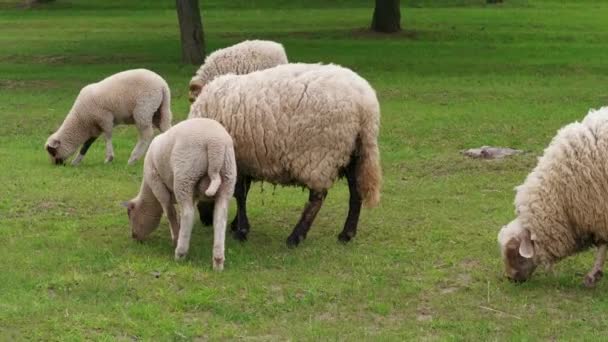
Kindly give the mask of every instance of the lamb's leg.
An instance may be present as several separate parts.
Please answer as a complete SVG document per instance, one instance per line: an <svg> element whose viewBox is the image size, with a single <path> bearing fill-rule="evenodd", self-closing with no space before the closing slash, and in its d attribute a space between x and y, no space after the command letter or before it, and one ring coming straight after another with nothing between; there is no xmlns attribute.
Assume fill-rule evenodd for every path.
<svg viewBox="0 0 608 342"><path fill-rule="evenodd" d="M212 225L213 223L214 202L211 202L199 201L197 205L199 212L200 219L203 225L208 226Z"/></svg>
<svg viewBox="0 0 608 342"><path fill-rule="evenodd" d="M148 147L152 140L154 135L154 131L151 124L146 126L138 126L139 132L139 138L137 143L135 147L132 152L128 162L129 165L132 165L144 155L148 148Z"/></svg>
<svg viewBox="0 0 608 342"><path fill-rule="evenodd" d="M73 160L71 164L74 166L79 165L82 160L86 154L91 145L92 145L97 138L96 136L89 138L83 145L80 151L78 156Z"/></svg>
<svg viewBox="0 0 608 342"><path fill-rule="evenodd" d="M343 231L338 236L339 241L348 242L356 235L357 229L362 203L362 199L357 187L356 174L357 157L353 157L353 160L350 162L345 171L345 175L347 179L350 194L348 215L344 225Z"/></svg>
<svg viewBox="0 0 608 342"><path fill-rule="evenodd" d="M598 249L594 265L591 271L585 276L584 283L586 287L594 287L597 283L601 279L603 275L603 271L602 271L606 255L608 244L599 244Z"/></svg>
<svg viewBox="0 0 608 342"><path fill-rule="evenodd" d="M188 253L194 218L194 198L193 193L195 189L197 181L188 176L189 172L184 172L184 174L179 174L174 177L174 195L177 202L181 209L180 223L177 246L175 253L175 260L182 260ZM179 166L184 170L195 170L192 165L183 164Z"/></svg>
<svg viewBox="0 0 608 342"><path fill-rule="evenodd" d="M287 246L291 248L297 246L306 236L317 214L320 209L327 194L326 190L319 192L314 191L310 189L309 197L309 201L306 206L299 221L290 235L287 239Z"/></svg>
<svg viewBox="0 0 608 342"><path fill-rule="evenodd" d="M179 231L180 229L171 193L167 188L157 176L150 176L151 178L148 183L154 195L157 199L161 205L169 221L171 235L174 248L177 246Z"/></svg>
<svg viewBox="0 0 608 342"><path fill-rule="evenodd" d="M244 176L246 177L239 177L235 187L234 196L236 198L237 206L237 214L235 218L231 224L231 229L235 238L240 241L245 241L250 230L250 226L247 215L246 208L246 204L247 196L251 183L251 178Z"/></svg>
<svg viewBox="0 0 608 342"><path fill-rule="evenodd" d="M214 209L213 227L214 231L213 256L213 266L214 270L219 271L223 270L225 257L224 258L225 238L228 206L229 206L230 195L224 194L224 189L220 189L220 193L216 198Z"/></svg>
<svg viewBox="0 0 608 342"><path fill-rule="evenodd" d="M104 129L103 133L106 145L106 154L105 163L108 163L113 161L114 157L114 152L112 142L112 129L111 127L109 128L104 128Z"/></svg>

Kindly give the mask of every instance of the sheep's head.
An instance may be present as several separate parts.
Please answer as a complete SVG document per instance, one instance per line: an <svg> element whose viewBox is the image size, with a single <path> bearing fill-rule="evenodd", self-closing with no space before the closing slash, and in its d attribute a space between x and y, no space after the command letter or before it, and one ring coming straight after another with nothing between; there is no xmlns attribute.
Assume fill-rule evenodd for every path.
<svg viewBox="0 0 608 342"><path fill-rule="evenodd" d="M193 79L190 81L189 90L189 102L191 103L195 102L196 99L201 92L203 87L204 87L204 82L199 79Z"/></svg>
<svg viewBox="0 0 608 342"><path fill-rule="evenodd" d="M534 259L535 253L534 245L529 230L523 228L517 218L501 229L498 235L498 239L505 268L505 273L510 280L518 282L523 282L530 278L537 266L537 264Z"/></svg>
<svg viewBox="0 0 608 342"><path fill-rule="evenodd" d="M48 139L45 145L45 149L49 155L51 162L56 165L63 165L66 159L70 157L75 151L73 147L65 141L62 141L56 134L52 134Z"/></svg>
<svg viewBox="0 0 608 342"><path fill-rule="evenodd" d="M162 214L162 210L160 213L149 210L143 202L135 200L121 203L126 208L130 223L132 234L132 238L140 242L146 239L152 231L153 231L158 227Z"/></svg>

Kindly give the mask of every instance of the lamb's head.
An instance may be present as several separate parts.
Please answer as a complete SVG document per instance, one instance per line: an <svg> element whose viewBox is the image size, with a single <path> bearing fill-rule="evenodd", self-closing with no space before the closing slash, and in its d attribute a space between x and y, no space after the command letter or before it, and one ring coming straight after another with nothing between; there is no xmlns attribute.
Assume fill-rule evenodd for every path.
<svg viewBox="0 0 608 342"><path fill-rule="evenodd" d="M515 219L501 229L498 235L498 239L505 268L505 273L510 280L518 282L523 282L530 278L537 266L534 256L535 252L534 244L529 231L521 226L519 219Z"/></svg>
<svg viewBox="0 0 608 342"><path fill-rule="evenodd" d="M154 231L158 226L162 215L162 211L153 210L142 201L135 199L121 204L127 208L127 213L129 218L132 234L132 238L140 242L146 239L152 231Z"/></svg>
<svg viewBox="0 0 608 342"><path fill-rule="evenodd" d="M49 155L51 163L58 165L63 165L66 159L70 157L75 152L77 148L63 139L56 133L48 138L45 145L45 149Z"/></svg>
<svg viewBox="0 0 608 342"><path fill-rule="evenodd" d="M201 80L197 78L193 78L190 82L189 87L189 101L190 103L194 103L196 99L201 92L203 87L204 87L204 82Z"/></svg>

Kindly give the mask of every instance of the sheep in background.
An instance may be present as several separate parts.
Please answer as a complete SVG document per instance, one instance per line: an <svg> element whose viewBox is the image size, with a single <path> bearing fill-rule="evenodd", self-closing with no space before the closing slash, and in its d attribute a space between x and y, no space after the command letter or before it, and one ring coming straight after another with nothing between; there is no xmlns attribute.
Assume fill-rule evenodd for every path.
<svg viewBox="0 0 608 342"><path fill-rule="evenodd" d="M584 280L585 286L592 287L601 279L608 240L608 153L608 106L597 110L591 110L581 123L576 122L563 127L545 150L536 167L527 177L523 184L517 188L515 203L517 218L501 229L498 238L507 276L514 281L524 281L528 279L539 264L550 265L566 257L587 249L594 245L599 246L595 264Z"/></svg>
<svg viewBox="0 0 608 342"><path fill-rule="evenodd" d="M135 124L139 132L139 139L127 163L132 164L144 155L154 135L153 127L157 127L162 133L171 127L172 114L170 108L170 90L165 80L154 72L144 69L136 69L122 72L110 76L99 82L87 85L80 92L67 116L59 129L48 138L45 147L53 163L62 164L82 145L79 155L72 161L72 165L78 165L83 159L89 148L99 135L103 134L106 142L106 155L105 162L111 162L114 157L112 141L112 130L115 125L122 124Z"/></svg>
<svg viewBox="0 0 608 342"><path fill-rule="evenodd" d="M184 258L188 252L194 216L194 201L198 199L215 201L214 222L213 268L222 271L224 263L224 246L228 204L233 194L236 181L236 166L232 138L218 122L208 119L192 119L181 122L153 139L144 161L144 174L139 194L132 200L123 204L127 209L134 239L142 241L157 227L164 210L169 220L173 242L176 247L175 256L177 260ZM173 202L174 198L181 210L180 220L178 221Z"/></svg>
<svg viewBox="0 0 608 342"><path fill-rule="evenodd" d="M244 240L250 228L246 212L246 196L252 180L266 181L275 184L304 186L310 190L309 201L300 220L287 240L288 247L296 246L304 239L330 188L339 176L347 177L350 192L349 211L343 231L339 235L339 240L346 242L355 236L362 202L372 206L378 204L380 196L381 173L377 140L379 128L380 109L375 92L368 82L350 70L336 65L304 64L288 64L244 75L230 75L220 76L204 87L200 95L192 105L189 117L207 117L217 120L228 130L234 141L239 175L235 191L239 213L231 225L237 239Z"/></svg>
<svg viewBox="0 0 608 342"><path fill-rule="evenodd" d="M243 42L221 49L215 51L207 57L190 82L189 89L189 102L194 102L204 86L217 77L228 73L239 74L244 74L273 67L282 64L288 63L287 56L284 47L279 43L271 41L259 40L248 40Z"/></svg>

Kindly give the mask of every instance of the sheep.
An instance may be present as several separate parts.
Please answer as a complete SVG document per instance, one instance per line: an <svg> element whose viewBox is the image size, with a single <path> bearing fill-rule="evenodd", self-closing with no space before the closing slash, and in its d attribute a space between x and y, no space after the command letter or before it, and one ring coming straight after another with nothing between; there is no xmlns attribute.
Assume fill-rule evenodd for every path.
<svg viewBox="0 0 608 342"><path fill-rule="evenodd" d="M191 107L189 117L208 117L219 121L233 137L239 175L236 186L237 214L231 226L236 238L245 241L250 228L246 212L246 197L252 180L265 181L275 184L303 186L309 189L309 200L299 221L287 239L287 246L295 247L304 239L330 188L338 177L346 176L350 192L349 211L343 230L338 236L340 241L348 242L355 236L362 202L371 207L378 204L380 197L381 171L377 139L379 128L380 107L375 92L368 82L352 71L337 65L305 64L288 64L244 75L225 75L217 78L206 86Z"/></svg>
<svg viewBox="0 0 608 342"><path fill-rule="evenodd" d="M224 264L224 246L227 212L230 199L233 195L237 175L233 142L230 136L218 122L210 119L198 118L180 122L167 131L154 138L144 160L144 174L139 193L135 198L122 204L127 208L133 238L142 242L158 225L163 212L167 215L170 225L176 260L182 260L188 253L194 216L194 201L198 199L215 201L214 220L213 269L222 271ZM174 199L181 208L181 215L178 221L173 203Z"/></svg>
<svg viewBox="0 0 608 342"><path fill-rule="evenodd" d="M194 102L204 86L218 76L229 73L240 74L244 74L273 67L282 64L288 63L287 56L284 47L279 43L271 41L261 40L248 40L237 44L215 51L206 58L204 64L200 67L192 78L189 85L189 99L190 103Z"/></svg>
<svg viewBox="0 0 608 342"><path fill-rule="evenodd" d="M561 259L596 245L598 250L594 266L584 279L584 284L589 287L594 287L601 277L608 240L608 216L605 211L608 205L608 106L597 110L591 110L581 123L575 122L560 129L540 158L536 167L527 177L522 185L516 187L515 205L517 217L507 225L502 227L498 235L498 240L507 277L512 280L520 282L528 280L538 265L550 266Z"/></svg>
<svg viewBox="0 0 608 342"><path fill-rule="evenodd" d="M72 165L78 165L82 160L90 147L100 134L104 136L106 143L105 163L110 163L114 158L114 154L112 142L112 128L118 124L135 124L139 132L139 139L128 161L129 166L143 156L154 134L153 126L163 132L171 127L172 114L170 108L171 97L169 88L165 80L154 72L144 69L136 69L121 72L110 76L97 83L90 84L82 88L72 107L60 128L47 139L45 148L54 164L61 164L77 150L78 146L82 145L79 155L73 159Z"/></svg>

